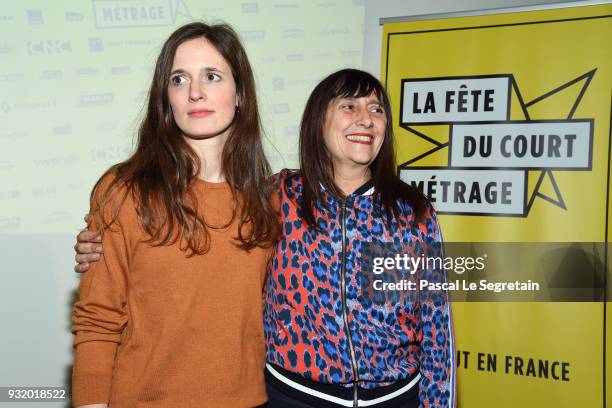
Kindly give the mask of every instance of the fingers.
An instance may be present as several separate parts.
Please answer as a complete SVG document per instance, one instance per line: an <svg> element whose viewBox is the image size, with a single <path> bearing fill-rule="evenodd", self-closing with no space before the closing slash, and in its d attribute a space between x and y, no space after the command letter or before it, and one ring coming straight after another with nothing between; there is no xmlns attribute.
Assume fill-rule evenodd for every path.
<svg viewBox="0 0 612 408"><path fill-rule="evenodd" d="M101 237L100 233L91 231L84 229L77 236L77 240L79 243L84 242L101 242Z"/></svg>
<svg viewBox="0 0 612 408"><path fill-rule="evenodd" d="M74 247L75 252L78 254L94 254L99 255L97 254L103 253L103 248L101 244L94 243L90 242L77 242Z"/></svg>
<svg viewBox="0 0 612 408"><path fill-rule="evenodd" d="M82 229L77 236L77 242L74 247L76 253L75 260L77 263L74 268L75 272L80 273L88 271L90 267L90 262L95 262L100 259L100 255L103 251L102 245L100 243L102 242L100 233L91 231L86 228ZM86 223L89 221L89 215L85 215L84 219Z"/></svg>
<svg viewBox="0 0 612 408"><path fill-rule="evenodd" d="M90 262L94 262L100 259L100 255L97 253L92 253L90 254L77 254L75 257L75 261L80 264L86 264Z"/></svg>
<svg viewBox="0 0 612 408"><path fill-rule="evenodd" d="M95 252L93 253L79 253L75 256L75 260L77 263L74 268L75 272L80 273L87 272L90 267L90 262L97 262L100 258L100 254ZM79 245L92 245L90 244L76 244Z"/></svg>
<svg viewBox="0 0 612 408"><path fill-rule="evenodd" d="M89 264L87 263L80 263L76 265L75 266L74 268L75 272L80 273L87 272L89 269Z"/></svg>
<svg viewBox="0 0 612 408"><path fill-rule="evenodd" d="M74 268L75 272L82 273L88 271L90 267L90 262L97 262L100 258L100 254L95 252L93 253L79 253L75 256L75 260L77 263ZM92 245L90 244L80 244L83 245Z"/></svg>

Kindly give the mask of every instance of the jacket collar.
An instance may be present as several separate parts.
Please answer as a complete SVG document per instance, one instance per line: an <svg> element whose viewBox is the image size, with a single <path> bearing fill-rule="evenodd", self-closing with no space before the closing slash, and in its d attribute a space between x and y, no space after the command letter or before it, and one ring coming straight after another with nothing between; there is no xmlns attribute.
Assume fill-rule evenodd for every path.
<svg viewBox="0 0 612 408"><path fill-rule="evenodd" d="M375 190L374 185L373 179L369 179L371 180L366 181L363 185L358 188L352 193L351 192L350 196L369 196L373 195ZM320 187L322 191L327 191L323 185L321 183Z"/></svg>
<svg viewBox="0 0 612 408"><path fill-rule="evenodd" d="M360 187L354 191L351 195L360 196L365 196L372 195L374 192L374 183L372 179L371 179L366 182Z"/></svg>

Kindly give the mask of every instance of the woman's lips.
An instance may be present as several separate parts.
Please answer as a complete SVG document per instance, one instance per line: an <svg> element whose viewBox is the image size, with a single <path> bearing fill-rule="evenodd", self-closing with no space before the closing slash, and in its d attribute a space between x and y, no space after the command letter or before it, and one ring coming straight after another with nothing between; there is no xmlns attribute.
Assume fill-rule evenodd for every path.
<svg viewBox="0 0 612 408"><path fill-rule="evenodd" d="M369 134L363 133L358 133L354 134L346 135L346 137L350 142L362 144L371 145L373 141L373 136Z"/></svg>
<svg viewBox="0 0 612 408"><path fill-rule="evenodd" d="M193 111L189 111L188 114L190 117L197 118L203 118L208 116L214 112L215 111L207 110L191 110Z"/></svg>

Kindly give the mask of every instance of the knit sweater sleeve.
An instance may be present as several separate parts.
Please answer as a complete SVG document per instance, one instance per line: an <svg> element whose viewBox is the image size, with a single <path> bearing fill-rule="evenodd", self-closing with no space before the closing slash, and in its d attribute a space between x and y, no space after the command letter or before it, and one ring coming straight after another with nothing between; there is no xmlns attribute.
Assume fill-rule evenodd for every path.
<svg viewBox="0 0 612 408"><path fill-rule="evenodd" d="M128 248L126 236L126 224L121 210L132 205L122 205L117 194L100 210L101 193L93 197L91 201L90 218L92 222L90 229L102 230L102 220L109 222L116 214L120 214L109 228L103 228L102 239L104 253L99 262L92 263L91 269L82 275L79 290L79 297L73 308L73 326L75 354L72 383L73 402L75 406L98 403L108 403L116 353L121 340L121 335L127 322L127 313L126 309L127 297ZM99 191L104 191L110 180L108 176L101 181Z"/></svg>
<svg viewBox="0 0 612 408"><path fill-rule="evenodd" d="M456 374L454 335L451 309L448 294L445 290L426 290L419 293L420 301L422 336L419 359L422 378L420 382L420 405L424 408L452 408L456 406L455 378ZM427 240L426 256L444 258L444 252L442 242L442 236L435 212L430 206L430 215L429 220L424 227ZM446 273L443 267L438 269L434 268L425 269L421 278L433 283L442 283L447 281Z"/></svg>

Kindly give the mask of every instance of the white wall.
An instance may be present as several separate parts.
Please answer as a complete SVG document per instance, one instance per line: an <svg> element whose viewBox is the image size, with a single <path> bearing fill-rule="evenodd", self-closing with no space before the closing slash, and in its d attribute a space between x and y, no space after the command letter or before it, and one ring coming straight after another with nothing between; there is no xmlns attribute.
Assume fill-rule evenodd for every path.
<svg viewBox="0 0 612 408"><path fill-rule="evenodd" d="M490 9L540 5L561 3L557 0L439 0L434 1L412 0L365 0L364 42L363 51L363 69L379 77L380 69L382 38L382 27L379 23L380 18L395 17L400 17L479 10Z"/></svg>

